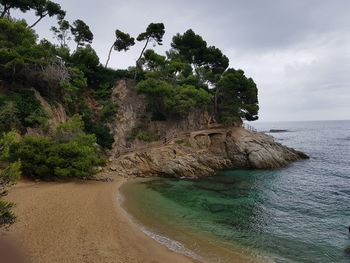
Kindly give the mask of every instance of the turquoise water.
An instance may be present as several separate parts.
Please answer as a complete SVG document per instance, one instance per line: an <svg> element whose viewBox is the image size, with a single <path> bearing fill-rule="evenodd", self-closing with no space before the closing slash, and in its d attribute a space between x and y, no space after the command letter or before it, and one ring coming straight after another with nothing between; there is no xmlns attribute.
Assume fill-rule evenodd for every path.
<svg viewBox="0 0 350 263"><path fill-rule="evenodd" d="M322 122L258 123L255 127L264 131L275 128L289 130L289 132L273 134L277 141L310 154L311 160L297 162L284 169L263 171L259 170L232 170L219 172L215 177L197 180L155 179L135 182L125 186L123 191L126 197L126 207L136 220L156 233L181 242L187 248L211 262L235 262L233 251L245 254L254 259L269 259L274 262L350 262L350 236L348 230L350 223L350 121L330 121Z"/></svg>

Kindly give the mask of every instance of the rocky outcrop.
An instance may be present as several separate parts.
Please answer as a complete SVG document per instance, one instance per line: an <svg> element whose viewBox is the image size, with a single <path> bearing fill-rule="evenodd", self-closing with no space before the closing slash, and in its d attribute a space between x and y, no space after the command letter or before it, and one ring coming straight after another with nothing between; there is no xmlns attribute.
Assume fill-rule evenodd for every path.
<svg viewBox="0 0 350 263"><path fill-rule="evenodd" d="M113 149L110 153L110 170L115 174L122 176L160 176L193 178L197 177L214 175L217 170L232 168L250 168L265 169L285 166L294 161L309 158L304 154L275 142L272 137L262 133L251 132L243 128L238 123L235 127L225 128L215 122L215 118L207 112L202 110L193 111L187 118L181 120L153 121L147 114L147 99L135 91L133 81L119 81L113 90L112 100L119 104L119 109L111 128L114 134L115 142ZM160 140L150 143L135 140L131 141L127 138L134 128L142 122L142 129L147 129L158 134Z"/></svg>
<svg viewBox="0 0 350 263"><path fill-rule="evenodd" d="M137 94L137 92L133 89L134 85L133 81L120 80L116 85L113 90L112 95L112 101L118 104L119 108L117 113L111 126L114 136L114 141L115 139L113 150L111 153L113 155L118 155L127 151L133 148L132 143L128 141L128 137L132 131L132 129L136 126L138 121L145 112L147 103L145 96Z"/></svg>
<svg viewBox="0 0 350 263"><path fill-rule="evenodd" d="M278 143L274 142L273 138L267 135L259 133L252 133L242 128L234 127L233 128L211 129L192 132L187 136L181 138L177 138L165 144L156 147L152 147L126 154L111 162L110 169L120 176L156 176L179 177L194 178L214 175L217 170L232 168L256 168L261 169L276 168L288 165L290 163L297 160L308 158L305 154L284 146Z"/></svg>

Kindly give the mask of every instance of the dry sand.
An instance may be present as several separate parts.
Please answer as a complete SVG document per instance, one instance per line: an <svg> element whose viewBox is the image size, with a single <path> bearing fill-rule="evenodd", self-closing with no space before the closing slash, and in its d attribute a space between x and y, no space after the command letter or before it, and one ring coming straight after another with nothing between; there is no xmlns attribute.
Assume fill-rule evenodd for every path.
<svg viewBox="0 0 350 263"><path fill-rule="evenodd" d="M16 223L10 227L8 235L13 237L32 263L66 263L85 262L102 263L106 262L123 263L136 263L140 262L151 263L172 263L178 262L185 263L194 261L186 257L171 251L153 240L140 231L129 219L123 209L119 205L115 196L124 179L116 179L113 183L88 181L84 182L52 183L39 182L39 183L22 181L12 188L6 199L16 203L15 212L18 218Z"/></svg>

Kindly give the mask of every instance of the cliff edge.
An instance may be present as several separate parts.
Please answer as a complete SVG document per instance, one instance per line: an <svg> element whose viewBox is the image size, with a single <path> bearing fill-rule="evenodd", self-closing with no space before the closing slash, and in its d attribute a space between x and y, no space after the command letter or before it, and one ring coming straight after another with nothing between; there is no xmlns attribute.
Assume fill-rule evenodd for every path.
<svg viewBox="0 0 350 263"><path fill-rule="evenodd" d="M119 109L111 128L113 130L116 143L110 154L110 160L109 169L115 174L126 177L133 176L161 176L194 178L214 175L217 170L232 168L244 168L267 169L283 167L295 161L308 158L306 154L284 146L274 141L273 137L262 133L257 133L246 130L238 124L234 127L224 127L215 122L214 118L206 111L199 111L191 113L186 119L174 121L152 121L147 117L146 108L146 99L141 95L137 94L133 87L133 82L119 81L113 91L113 100L119 104ZM142 127L142 131L148 131L155 135L158 139L151 142L146 142L136 139L130 140L127 135L134 132L135 127Z"/></svg>

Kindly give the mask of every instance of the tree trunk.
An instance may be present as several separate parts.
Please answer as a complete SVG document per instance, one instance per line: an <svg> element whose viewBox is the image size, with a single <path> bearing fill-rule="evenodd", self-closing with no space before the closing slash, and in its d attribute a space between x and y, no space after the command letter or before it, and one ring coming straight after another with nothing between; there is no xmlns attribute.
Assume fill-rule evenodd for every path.
<svg viewBox="0 0 350 263"><path fill-rule="evenodd" d="M114 46L114 42L109 51L108 58L105 65L105 67L106 69L109 62L111 55L112 50Z"/></svg>
<svg viewBox="0 0 350 263"><path fill-rule="evenodd" d="M6 14L9 9L5 4L4 7L4 8L2 12L1 13L0 18L3 18Z"/></svg>
<svg viewBox="0 0 350 263"><path fill-rule="evenodd" d="M40 16L40 17L36 22L29 27L30 28L32 28L38 24L47 14L46 14L42 16Z"/></svg>
<svg viewBox="0 0 350 263"><path fill-rule="evenodd" d="M134 78L134 80L136 80L137 74L137 69L138 71L140 64L139 66L139 61L140 61L147 46L149 42L150 38L151 37L148 37L145 45L143 48L141 53L139 57L136 62L136 68Z"/></svg>

